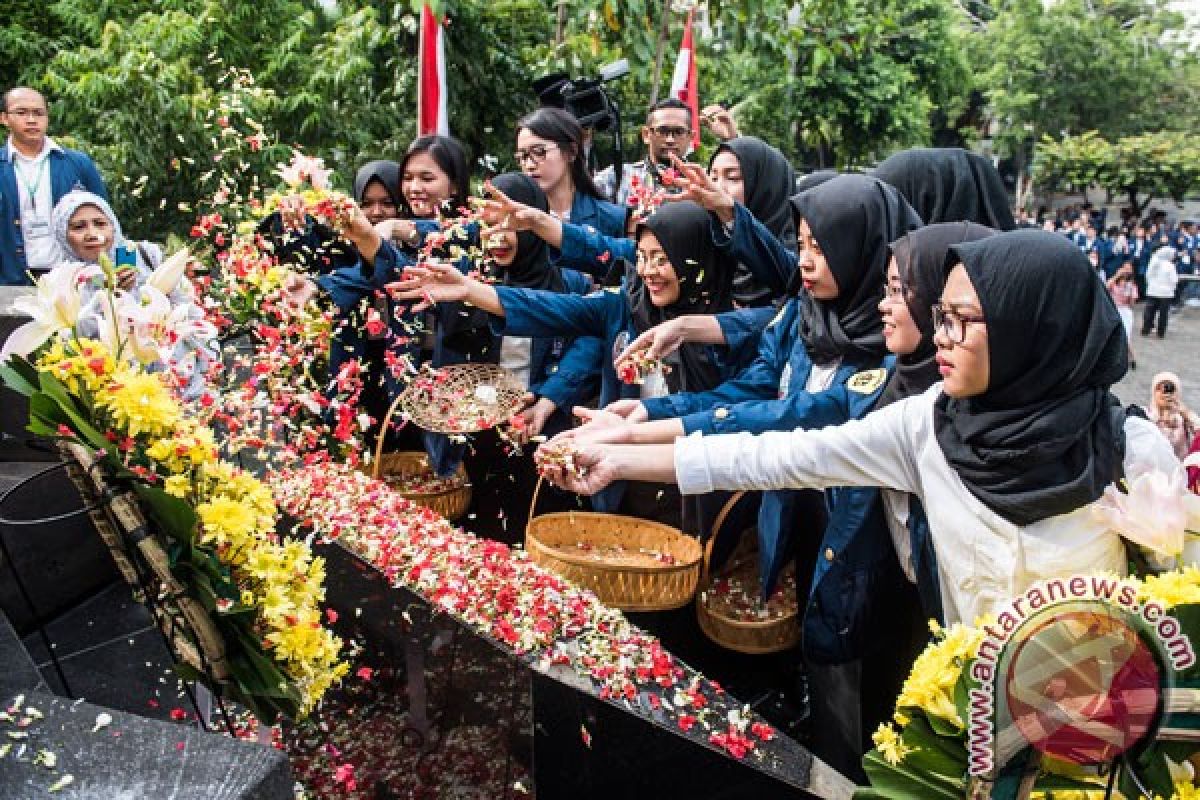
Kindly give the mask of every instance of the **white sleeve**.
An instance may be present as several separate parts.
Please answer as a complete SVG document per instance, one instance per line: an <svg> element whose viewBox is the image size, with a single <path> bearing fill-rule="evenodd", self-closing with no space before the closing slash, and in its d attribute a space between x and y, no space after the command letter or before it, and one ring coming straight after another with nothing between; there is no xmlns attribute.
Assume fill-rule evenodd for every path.
<svg viewBox="0 0 1200 800"><path fill-rule="evenodd" d="M1133 478L1145 472L1156 470L1169 475L1182 468L1172 447L1155 423L1135 416L1128 416L1125 423L1126 446L1124 464L1127 478Z"/></svg>
<svg viewBox="0 0 1200 800"><path fill-rule="evenodd" d="M931 430L932 401L936 394L927 394L902 400L857 420L818 430L703 436L698 433L675 441L674 457L677 480L682 494L700 494L717 490L811 488L820 489L837 486L876 486L916 493L918 485L915 445L918 436Z"/></svg>

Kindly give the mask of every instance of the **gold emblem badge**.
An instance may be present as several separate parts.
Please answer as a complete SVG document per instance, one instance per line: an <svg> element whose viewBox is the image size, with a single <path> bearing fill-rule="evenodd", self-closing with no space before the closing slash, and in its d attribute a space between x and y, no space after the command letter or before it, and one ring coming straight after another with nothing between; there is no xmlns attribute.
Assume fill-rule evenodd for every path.
<svg viewBox="0 0 1200 800"><path fill-rule="evenodd" d="M866 395L872 394L884 384L887 378L887 371L881 368L856 373L850 377L847 383L847 388L851 391Z"/></svg>

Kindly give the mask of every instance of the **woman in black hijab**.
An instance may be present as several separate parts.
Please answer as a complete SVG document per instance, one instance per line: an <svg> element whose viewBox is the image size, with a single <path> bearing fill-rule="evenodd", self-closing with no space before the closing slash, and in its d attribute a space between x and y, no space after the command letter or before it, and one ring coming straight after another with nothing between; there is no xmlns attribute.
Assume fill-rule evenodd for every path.
<svg viewBox="0 0 1200 800"><path fill-rule="evenodd" d="M938 301L951 266L945 262L948 251L952 245L988 238L998 231L969 221L928 225L902 237L891 244L892 263L889 267L887 294L898 290L912 327L909 335L918 339L915 348L906 352L897 349L888 341L889 350L897 354L896 367L877 405L881 407L904 397L920 394L940 380L934 341L934 327L931 309Z"/></svg>
<svg viewBox="0 0 1200 800"><path fill-rule="evenodd" d="M1127 370L1127 348L1123 328L1109 295L1077 248L1063 238L1041 232L1024 231L951 249L975 290L987 325L988 381L984 391L963 398L944 393L935 404L935 428L940 449L969 492L1003 518L1020 527L1067 512L1098 499L1105 487L1122 476L1121 459L1124 449L1120 405L1109 389Z"/></svg>
<svg viewBox="0 0 1200 800"><path fill-rule="evenodd" d="M947 623L968 621L996 611L1037 582L1071 575L1126 571L1125 544L1101 514L1083 513L1113 482L1143 470L1177 471L1180 465L1165 440L1148 420L1123 415L1109 387L1124 375L1127 357L1121 320L1085 256L1061 235L1022 229L951 247L948 262L953 265L934 318L942 384L877 411L854 425L756 437L693 439L672 449L585 447L575 461L588 471L584 483L557 474L551 477L570 488L598 491L610 480L665 480L676 474L685 493L717 489L837 486L880 486L916 494L926 509L937 553Z"/></svg>
<svg viewBox="0 0 1200 800"><path fill-rule="evenodd" d="M737 230L741 216L741 234L762 237L761 229L753 225L744 212L748 212L783 248L783 264L773 272L785 271L795 268L796 234L793 216L787 200L794 193L795 175L792 166L778 149L755 137L740 136L721 144L709 163L709 176L743 211L731 204L729 211L719 210L717 216L721 226L714 225L713 236L717 244L731 249L746 244L734 242L731 233ZM758 275L744 263L739 261L735 284L735 299L740 307L768 306L781 292L783 282L773 279L773 274Z"/></svg>
<svg viewBox="0 0 1200 800"><path fill-rule="evenodd" d="M919 214L926 225L944 222L970 221L1001 231L1013 230L1015 225L1008 196L1001 177L991 162L979 155L959 148L916 148L897 153L884 160L871 174L896 187Z"/></svg>

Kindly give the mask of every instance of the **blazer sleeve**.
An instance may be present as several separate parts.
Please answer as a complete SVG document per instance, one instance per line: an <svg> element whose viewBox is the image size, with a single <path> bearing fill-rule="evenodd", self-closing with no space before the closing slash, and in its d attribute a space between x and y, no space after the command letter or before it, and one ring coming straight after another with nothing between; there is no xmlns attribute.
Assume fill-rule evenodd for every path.
<svg viewBox="0 0 1200 800"><path fill-rule="evenodd" d="M748 209L739 203L735 207L735 216L731 234L715 215L711 215L711 230L714 243L718 248L748 268L756 281L762 286L769 288L775 297L783 295L797 267L797 255L785 247Z"/></svg>
<svg viewBox="0 0 1200 800"><path fill-rule="evenodd" d="M563 223L562 228L563 235L558 263L560 266L578 269L593 275L603 277L608 271L613 262L622 258L631 262L636 261L636 246L632 239L607 236L591 226Z"/></svg>
<svg viewBox="0 0 1200 800"><path fill-rule="evenodd" d="M886 384L886 373L870 393L861 393L849 389L846 382L853 375L854 367L841 370L837 384L822 392L797 391L779 399L752 401L693 413L683 418L683 428L689 434L698 431L706 435L739 432L760 433L768 431L803 429L816 429L839 424L861 416L871 409Z"/></svg>
<svg viewBox="0 0 1200 800"><path fill-rule="evenodd" d="M539 386L531 387L532 391L552 401L558 409L568 410L589 400L595 393L598 379L602 372L605 343L603 339L593 336L580 336L572 341L556 366Z"/></svg>
<svg viewBox="0 0 1200 800"><path fill-rule="evenodd" d="M650 398L642 401L650 420L683 417L710 409L717 405L739 403L751 400L765 400L773 398L777 395L779 383L780 338L770 329L762 335L757 358L733 378L708 391L677 393L658 398Z"/></svg>
<svg viewBox="0 0 1200 800"><path fill-rule="evenodd" d="M624 302L623 296L615 292L606 290L583 296L564 294L544 290L495 287L505 315L491 317L493 332L499 335L528 337L589 336L605 338L611 316Z"/></svg>

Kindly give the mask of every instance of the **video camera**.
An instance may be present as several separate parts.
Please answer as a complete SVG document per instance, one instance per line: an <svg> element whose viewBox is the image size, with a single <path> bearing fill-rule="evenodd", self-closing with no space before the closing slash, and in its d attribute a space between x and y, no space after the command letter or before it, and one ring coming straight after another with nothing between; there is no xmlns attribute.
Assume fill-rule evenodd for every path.
<svg viewBox="0 0 1200 800"><path fill-rule="evenodd" d="M624 77L631 71L627 60L622 59L601 67L598 77L587 79L572 79L565 73L556 73L542 77L534 81L532 86L543 106L562 108L572 114L581 126L599 131L606 131L620 127L620 116L619 107L604 88L605 83Z"/></svg>

